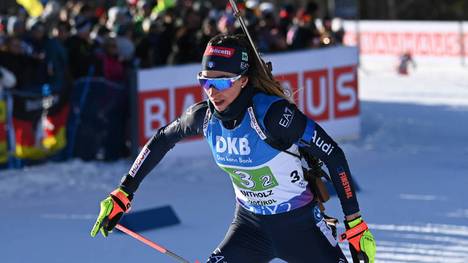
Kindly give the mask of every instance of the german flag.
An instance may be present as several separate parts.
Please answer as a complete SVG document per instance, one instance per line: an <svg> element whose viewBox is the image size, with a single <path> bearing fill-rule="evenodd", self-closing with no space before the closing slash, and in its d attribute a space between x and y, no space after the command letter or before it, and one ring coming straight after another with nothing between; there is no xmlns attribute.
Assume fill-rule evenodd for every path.
<svg viewBox="0 0 468 263"><path fill-rule="evenodd" d="M42 146L47 150L49 154L53 154L62 149L66 146L66 126L69 113L69 105L64 105L54 112L48 113L46 117L42 120L43 122L44 136L42 140Z"/></svg>
<svg viewBox="0 0 468 263"><path fill-rule="evenodd" d="M29 120L24 120L13 118L13 123L16 143L15 152L16 157L22 159L26 159L37 160L46 157L46 152L42 149L36 145L36 132L37 132L35 123Z"/></svg>
<svg viewBox="0 0 468 263"><path fill-rule="evenodd" d="M43 110L42 97L31 97L13 96L13 127L15 139L15 157L22 159L28 159L37 160L45 157L46 155L45 151L40 146L40 142L37 142L38 135L40 134L42 128L41 123L42 114Z"/></svg>

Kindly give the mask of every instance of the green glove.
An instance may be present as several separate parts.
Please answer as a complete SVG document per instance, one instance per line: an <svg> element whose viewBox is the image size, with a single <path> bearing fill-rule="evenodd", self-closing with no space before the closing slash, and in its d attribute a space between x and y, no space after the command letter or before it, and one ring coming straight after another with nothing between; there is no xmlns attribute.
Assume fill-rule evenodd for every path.
<svg viewBox="0 0 468 263"><path fill-rule="evenodd" d="M103 236L107 238L109 231L110 233L119 221L123 214L130 209L132 196L123 191L122 189L118 188L112 192L109 196L100 203L100 212L96 221L90 233L92 237L95 237L98 231L100 230Z"/></svg>
<svg viewBox="0 0 468 263"><path fill-rule="evenodd" d="M375 240L372 234L368 228L366 224L361 217L359 217L350 221L345 221L345 224L347 231L340 236L340 242L343 242L344 240L348 240L351 254L354 262L360 262L360 260L364 260L364 262L373 263L375 262L376 246Z"/></svg>

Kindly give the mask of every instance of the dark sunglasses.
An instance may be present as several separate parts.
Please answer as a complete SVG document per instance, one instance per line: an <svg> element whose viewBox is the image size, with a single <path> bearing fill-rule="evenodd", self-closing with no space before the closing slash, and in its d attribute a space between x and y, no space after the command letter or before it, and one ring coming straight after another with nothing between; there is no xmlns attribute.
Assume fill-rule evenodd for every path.
<svg viewBox="0 0 468 263"><path fill-rule="evenodd" d="M242 77L242 75L240 75L228 78L227 77L219 78L211 78L203 77L201 72L199 72L197 76L197 78L200 84L204 89L208 89L212 87L219 91L222 91L228 89L232 87L233 83Z"/></svg>

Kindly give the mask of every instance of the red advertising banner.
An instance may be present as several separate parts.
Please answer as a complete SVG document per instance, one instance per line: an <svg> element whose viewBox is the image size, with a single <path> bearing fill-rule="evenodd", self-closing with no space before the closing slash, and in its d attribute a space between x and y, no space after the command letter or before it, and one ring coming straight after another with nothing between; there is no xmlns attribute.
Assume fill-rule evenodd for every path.
<svg viewBox="0 0 468 263"><path fill-rule="evenodd" d="M449 57L468 56L468 24L459 22L426 22L422 21L414 22L392 21L385 22L379 21L359 21L359 33L360 37L359 42L361 55L400 55L405 52L409 52L416 56ZM345 23L346 33L344 39L344 44L354 46L358 45L357 33L357 28L354 22L349 21Z"/></svg>

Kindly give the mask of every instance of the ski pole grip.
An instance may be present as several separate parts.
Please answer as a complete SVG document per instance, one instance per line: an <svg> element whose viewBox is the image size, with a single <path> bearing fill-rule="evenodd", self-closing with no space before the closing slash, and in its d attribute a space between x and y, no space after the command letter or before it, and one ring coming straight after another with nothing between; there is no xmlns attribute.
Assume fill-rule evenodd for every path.
<svg viewBox="0 0 468 263"><path fill-rule="evenodd" d="M368 229L368 228L367 224L363 221L360 223L352 228L347 230L347 231L340 235L340 242L342 242L348 239L352 238Z"/></svg>

